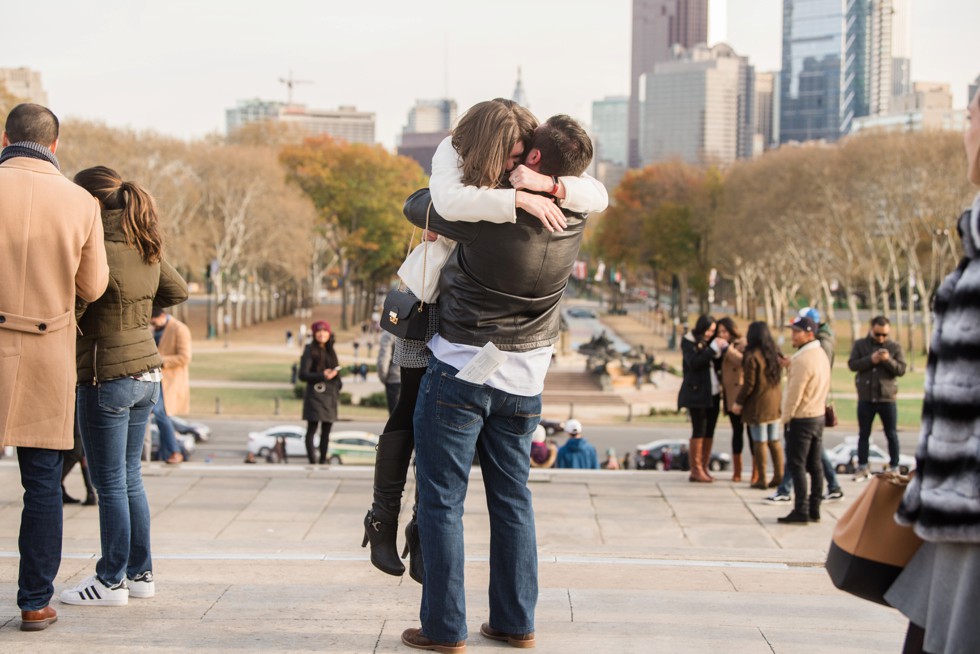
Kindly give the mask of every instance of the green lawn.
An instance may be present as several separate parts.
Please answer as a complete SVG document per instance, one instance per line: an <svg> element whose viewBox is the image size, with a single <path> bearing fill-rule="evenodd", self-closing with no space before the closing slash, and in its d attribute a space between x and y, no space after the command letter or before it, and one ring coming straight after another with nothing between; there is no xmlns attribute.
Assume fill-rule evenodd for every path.
<svg viewBox="0 0 980 654"><path fill-rule="evenodd" d="M855 382L855 373L847 369L846 360L842 364L839 357L832 372L832 391L836 393L847 393L852 394L856 392ZM907 371L905 375L898 379L899 393L922 393L924 386L924 369L913 371Z"/></svg>
<svg viewBox="0 0 980 654"><path fill-rule="evenodd" d="M296 398L291 390L222 388L191 388L191 414L200 417L215 415L216 398L220 398L221 415L234 416L250 416L275 417L276 399L279 399L279 415L286 421L300 421L302 413L302 400ZM340 405L339 410L340 420L385 420L388 412L384 409Z"/></svg>
<svg viewBox="0 0 980 654"><path fill-rule="evenodd" d="M298 363L300 356L259 352L250 352L246 354L231 352L209 352L194 355L190 367L191 379L267 382L289 382L292 363Z"/></svg>

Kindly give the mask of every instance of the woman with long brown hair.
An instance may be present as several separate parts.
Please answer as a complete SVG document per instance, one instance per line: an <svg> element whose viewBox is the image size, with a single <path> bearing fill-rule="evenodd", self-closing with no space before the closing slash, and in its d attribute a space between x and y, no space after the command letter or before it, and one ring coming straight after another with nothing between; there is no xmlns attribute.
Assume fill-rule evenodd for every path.
<svg viewBox="0 0 980 654"><path fill-rule="evenodd" d="M722 356L720 364L720 375L723 391L723 407L730 420L732 435L733 482L741 482L742 455L744 444L744 427L741 416L732 410L743 383L743 354L747 345L731 317L726 316L719 319L717 323L717 336L729 343ZM710 457L710 451L702 456Z"/></svg>
<svg viewBox="0 0 980 654"><path fill-rule="evenodd" d="M747 334L747 344L743 360L744 382L732 408L733 412L741 415L743 422L747 425L753 449L753 488L766 489L766 448L772 454L774 471L773 480L777 486L782 481L783 467L783 452L779 432L782 367L779 361L780 354L773 340L768 326L764 321L750 323Z"/></svg>
<svg viewBox="0 0 980 654"><path fill-rule="evenodd" d="M186 283L163 258L163 246L154 199L136 183L125 181L112 169L99 166L80 171L73 180L100 201L110 279L105 295L91 304L76 302L79 332L76 351L77 379L77 419L92 480L98 495L101 544L101 555L93 574L60 595L62 603L89 606L117 606L127 604L130 597L148 598L154 595L150 535L150 515L140 469L146 425L152 408L159 396L162 361L148 327L152 306L169 307L187 299Z"/></svg>

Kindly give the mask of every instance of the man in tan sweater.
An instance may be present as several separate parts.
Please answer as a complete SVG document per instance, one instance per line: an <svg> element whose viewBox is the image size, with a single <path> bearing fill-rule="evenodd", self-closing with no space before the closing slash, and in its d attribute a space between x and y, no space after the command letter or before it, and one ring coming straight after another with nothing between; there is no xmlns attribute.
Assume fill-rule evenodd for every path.
<svg viewBox="0 0 980 654"><path fill-rule="evenodd" d="M782 404L782 417L786 424L786 451L787 465L794 482L795 506L791 513L777 520L782 523L798 523L819 522L823 489L823 474L821 464L822 438L825 416L827 395L830 387L831 373L829 361L816 337L818 327L810 317L797 317L791 323L793 345L799 350L793 355L788 370L787 381ZM811 477L809 503L807 506L806 479L807 472Z"/></svg>

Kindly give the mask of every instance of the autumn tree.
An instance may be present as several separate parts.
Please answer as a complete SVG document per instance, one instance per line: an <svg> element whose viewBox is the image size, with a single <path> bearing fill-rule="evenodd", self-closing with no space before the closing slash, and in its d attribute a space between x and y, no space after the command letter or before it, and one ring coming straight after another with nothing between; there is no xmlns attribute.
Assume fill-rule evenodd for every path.
<svg viewBox="0 0 980 654"><path fill-rule="evenodd" d="M342 325L345 329L352 321L367 317L372 307L371 297L377 285L390 277L404 258L407 242L413 230L402 214L404 200L414 191L426 184L425 174L415 161L386 152L382 147L348 143L327 137L306 139L303 144L283 148L281 158L290 178L312 200L317 212L317 233L323 240L327 265L336 265L342 278ZM353 318L349 317L348 310L355 301Z"/></svg>

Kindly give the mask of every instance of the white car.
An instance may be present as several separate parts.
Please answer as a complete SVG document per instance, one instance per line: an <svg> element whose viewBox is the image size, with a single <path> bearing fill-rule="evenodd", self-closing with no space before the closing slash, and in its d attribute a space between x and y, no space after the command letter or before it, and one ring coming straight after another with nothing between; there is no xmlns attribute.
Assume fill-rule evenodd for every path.
<svg viewBox="0 0 980 654"><path fill-rule="evenodd" d="M853 474L857 470L858 454L858 437L853 436L845 438L844 442L827 451L828 457L836 472L841 473ZM869 446L868 462L869 468L872 472L886 471L889 466L889 454L872 442ZM916 467L915 457L904 454L899 454L899 471L903 474L907 474Z"/></svg>
<svg viewBox="0 0 980 654"><path fill-rule="evenodd" d="M183 433L175 428L175 436L185 460L189 460L196 447L196 441L194 433ZM149 424L151 433L151 449L150 460L157 460L159 451L159 429L154 418L151 413Z"/></svg>
<svg viewBox="0 0 980 654"><path fill-rule="evenodd" d="M330 433L330 442L327 455L330 464L374 465L379 436L365 431L335 431ZM278 437L285 440L287 457L294 457L304 460L306 456L305 439L306 428L289 425L280 425L258 432L251 432L248 436L248 452L258 457L273 461L276 457L274 450ZM319 446L319 431L314 437L314 448Z"/></svg>

